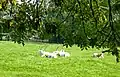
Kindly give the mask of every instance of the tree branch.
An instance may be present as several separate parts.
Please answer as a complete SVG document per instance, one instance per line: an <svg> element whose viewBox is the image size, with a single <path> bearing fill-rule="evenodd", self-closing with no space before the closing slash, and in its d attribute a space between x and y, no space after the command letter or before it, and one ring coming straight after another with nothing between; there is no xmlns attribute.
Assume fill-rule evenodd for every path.
<svg viewBox="0 0 120 77"><path fill-rule="evenodd" d="M98 23L94 13L94 11L92 7L92 0L90 0L90 7L92 14L93 17L95 21L96 28L97 30L97 23Z"/></svg>
<svg viewBox="0 0 120 77"><path fill-rule="evenodd" d="M74 4L70 10L70 11L67 16L63 21L58 24L59 26L66 21L69 16L71 13L73 9L75 4Z"/></svg>

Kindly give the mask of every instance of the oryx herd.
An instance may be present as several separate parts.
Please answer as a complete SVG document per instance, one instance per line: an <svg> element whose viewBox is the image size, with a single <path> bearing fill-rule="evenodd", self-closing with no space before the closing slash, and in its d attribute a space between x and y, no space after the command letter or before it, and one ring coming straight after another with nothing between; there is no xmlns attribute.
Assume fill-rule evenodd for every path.
<svg viewBox="0 0 120 77"><path fill-rule="evenodd" d="M54 51L50 52L44 50L46 49L40 49L39 52L40 56L43 57L48 58L52 58L65 57L70 57L70 53L69 53L62 49L58 51L58 46L56 50L57 51ZM98 52L94 53L93 52L92 57L97 58L104 58L104 53L96 53Z"/></svg>
<svg viewBox="0 0 120 77"><path fill-rule="evenodd" d="M62 49L59 51L57 50L52 52L48 52L43 49L40 49L39 52L41 57L52 58L58 58L58 56L61 57L69 57L70 55L70 53L66 52ZM58 50L58 47L57 48Z"/></svg>

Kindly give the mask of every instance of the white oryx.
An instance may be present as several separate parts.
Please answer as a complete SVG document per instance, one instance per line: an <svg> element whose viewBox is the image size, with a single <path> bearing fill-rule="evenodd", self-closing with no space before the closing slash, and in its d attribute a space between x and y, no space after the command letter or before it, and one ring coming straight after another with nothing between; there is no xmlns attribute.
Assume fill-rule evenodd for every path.
<svg viewBox="0 0 120 77"><path fill-rule="evenodd" d="M63 49L59 51L57 50L53 52L47 52L43 50L45 49L40 49L39 52L41 57L52 58L57 58L58 56L65 57L69 57L71 55L69 53L64 51ZM58 50L58 47L57 48Z"/></svg>
<svg viewBox="0 0 120 77"><path fill-rule="evenodd" d="M57 51L59 50L52 52L58 55L58 56L65 57L69 57L71 55L69 53L64 51L65 50Z"/></svg>
<svg viewBox="0 0 120 77"><path fill-rule="evenodd" d="M48 52L46 52L42 50L40 50L40 56L42 57L53 58L57 58L57 54Z"/></svg>
<svg viewBox="0 0 120 77"><path fill-rule="evenodd" d="M93 55L91 56L98 58L104 58L104 53L93 53Z"/></svg>

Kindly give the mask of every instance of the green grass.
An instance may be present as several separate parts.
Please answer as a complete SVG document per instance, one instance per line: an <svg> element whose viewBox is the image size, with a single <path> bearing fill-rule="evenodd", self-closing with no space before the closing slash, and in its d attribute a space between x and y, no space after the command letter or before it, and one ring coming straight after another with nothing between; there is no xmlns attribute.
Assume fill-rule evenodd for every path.
<svg viewBox="0 0 120 77"><path fill-rule="evenodd" d="M25 43L27 44L23 47L22 45L9 42L0 41L0 77L120 77L120 63L116 64L115 59L115 57L107 54L105 54L105 58L104 59L92 58L91 56L93 52L100 52L100 50L94 49L96 48L82 51L77 47L73 46L72 48L64 48L64 50L65 50L71 54L71 57L67 58L64 58L60 57L55 59L45 58L41 58L39 54L38 53L38 49L39 51L40 47L47 45L46 51L50 51L49 52L56 50L56 47L61 45L54 44L50 44L36 43L38 44L32 43Z"/></svg>

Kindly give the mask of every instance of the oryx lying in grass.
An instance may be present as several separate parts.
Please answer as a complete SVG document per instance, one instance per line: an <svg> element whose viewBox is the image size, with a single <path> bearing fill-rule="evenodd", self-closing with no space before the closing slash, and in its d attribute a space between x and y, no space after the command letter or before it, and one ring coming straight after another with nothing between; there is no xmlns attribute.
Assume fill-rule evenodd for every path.
<svg viewBox="0 0 120 77"><path fill-rule="evenodd" d="M57 54L48 52L45 51L45 49L47 46L43 49L41 48L39 51L41 57L53 58L57 58Z"/></svg>
<svg viewBox="0 0 120 77"><path fill-rule="evenodd" d="M65 50L57 51L59 50L52 52L58 55L58 56L65 57L69 57L71 55L69 53L64 51Z"/></svg>
<svg viewBox="0 0 120 77"><path fill-rule="evenodd" d="M91 56L98 58L104 58L104 53L93 53L93 55Z"/></svg>
<svg viewBox="0 0 120 77"><path fill-rule="evenodd" d="M40 56L42 57L53 58L57 58L58 56L65 57L69 57L71 55L69 53L64 51L63 49L59 51L57 50L53 52L47 52L41 49L40 49L39 53L40 51ZM58 50L58 47L57 48Z"/></svg>
<svg viewBox="0 0 120 77"><path fill-rule="evenodd" d="M41 57L53 58L57 58L57 54L48 52L46 52L42 50L40 50L40 53Z"/></svg>

